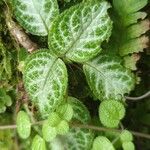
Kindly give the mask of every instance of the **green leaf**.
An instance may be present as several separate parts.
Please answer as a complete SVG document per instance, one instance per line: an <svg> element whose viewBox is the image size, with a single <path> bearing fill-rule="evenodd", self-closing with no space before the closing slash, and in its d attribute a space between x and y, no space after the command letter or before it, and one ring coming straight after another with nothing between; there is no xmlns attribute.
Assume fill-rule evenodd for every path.
<svg viewBox="0 0 150 150"><path fill-rule="evenodd" d="M68 97L68 101L71 105L73 109L74 113L73 114L72 120L76 120L81 122L82 123L88 123L89 122L91 118L88 110L84 104L80 101L77 99L73 97Z"/></svg>
<svg viewBox="0 0 150 150"><path fill-rule="evenodd" d="M35 35L44 36L46 36L47 35L52 23L54 19L59 13L58 4L57 5L57 0L33 0L29 1L25 0L13 0L14 11L16 16L16 18L21 25L29 32Z"/></svg>
<svg viewBox="0 0 150 150"><path fill-rule="evenodd" d="M73 113L73 109L71 105L67 103L66 104L60 105L58 109L57 108L57 113L58 113L60 117L68 121L70 121L72 119Z"/></svg>
<svg viewBox="0 0 150 150"><path fill-rule="evenodd" d="M92 131L88 129L75 128L71 127L69 132L66 136L66 141L67 139L66 145L66 149L72 150L76 149L83 150L90 150L92 145L93 139L93 135ZM69 97L68 100L68 101L72 106L74 113L72 120L76 122L80 122L84 124L88 124L91 118L90 117L89 112L82 102L81 102L77 99L73 97Z"/></svg>
<svg viewBox="0 0 150 150"><path fill-rule="evenodd" d="M62 60L56 57L50 53L46 50L41 50L37 52L30 55L26 61L26 63L24 71L24 79L25 87L31 98L31 101L35 103L38 107L42 117L46 117L53 111L54 111L63 100L66 93L67 83L68 78L67 77L67 72L66 67Z"/></svg>
<svg viewBox="0 0 150 150"><path fill-rule="evenodd" d="M147 44L149 41L148 37L143 36L150 28L150 21L148 20L142 20L148 15L144 12L140 12L140 10L144 7L145 7L148 2L148 0L120 0L122 1L117 0L113 0L113 17L114 25L112 37L109 44L109 50L112 51L116 50L115 51L119 52L120 55L123 56L134 53L137 53L143 51L144 48L148 47L148 44ZM120 34L117 33L121 33L121 37Z"/></svg>
<svg viewBox="0 0 150 150"><path fill-rule="evenodd" d="M108 55L101 55L87 63L83 66L84 72L86 76L87 81L92 91L97 98L101 100L112 99L110 98L116 99L120 99L120 96L122 96L126 93L129 93L134 87L135 82L134 75L127 69L121 65L121 61L119 57Z"/></svg>
<svg viewBox="0 0 150 150"><path fill-rule="evenodd" d="M23 111L19 111L17 115L17 120L16 125L17 123L17 131L20 137L24 139L28 138L30 135L31 130L31 126L30 119L27 113Z"/></svg>
<svg viewBox="0 0 150 150"><path fill-rule="evenodd" d="M123 150L135 150L135 146L134 146L133 142L125 142L122 144Z"/></svg>
<svg viewBox="0 0 150 150"><path fill-rule="evenodd" d="M46 144L44 140L43 141L43 137L42 139L39 135L36 135L33 140L32 143L32 150L46 150Z"/></svg>
<svg viewBox="0 0 150 150"><path fill-rule="evenodd" d="M93 133L92 131L88 129L77 128L70 127L70 129L68 133L66 135L62 136L57 136L57 138L52 141L51 145L51 149L54 150L55 150L55 148L62 150L91 150L93 139ZM71 121L76 122L80 122L84 124L85 124L89 123L90 119L89 111L87 109L82 102L81 102L77 99L73 97L68 97L67 103L68 102L72 107L74 112L73 117Z"/></svg>
<svg viewBox="0 0 150 150"><path fill-rule="evenodd" d="M133 141L133 137L131 132L127 130L125 130L121 133L120 138L122 143L126 142L130 142Z"/></svg>
<svg viewBox="0 0 150 150"><path fill-rule="evenodd" d="M67 121L63 120L58 124L57 128L56 126L57 134L59 134L64 135L68 133L69 129L69 125Z"/></svg>
<svg viewBox="0 0 150 150"><path fill-rule="evenodd" d="M125 110L124 106L121 102L114 100L106 100L102 102L101 103L99 109L99 115L101 123L105 126L111 128L117 127L120 121L124 116L125 114Z"/></svg>
<svg viewBox="0 0 150 150"><path fill-rule="evenodd" d="M42 127L42 131L43 137L47 142L51 141L56 137L57 133L56 128L49 125L48 121L45 121Z"/></svg>
<svg viewBox="0 0 150 150"><path fill-rule="evenodd" d="M77 62L81 62L86 61L92 58L98 54L101 50L100 46L103 41L108 40L111 34L112 24L112 23L108 15L107 10L110 6L111 5L106 2L101 2L98 0L94 0L96 1L92 1L78 4L65 11L60 15L57 18L54 22L53 21L52 27L49 33L49 47L57 56L62 57L66 57L68 61L69 60Z"/></svg>
<svg viewBox="0 0 150 150"><path fill-rule="evenodd" d="M99 137L96 137L93 143L93 145L92 150L115 150L115 147L114 149L113 145L106 137L102 136L97 136Z"/></svg>
<svg viewBox="0 0 150 150"><path fill-rule="evenodd" d="M60 117L56 112L52 112L49 116L48 118L48 122L50 126L54 127L58 125L62 119Z"/></svg>
<svg viewBox="0 0 150 150"><path fill-rule="evenodd" d="M140 55L133 53L135 54L133 54L130 56L125 56L124 59L124 66L129 69L133 70L137 70L137 69L136 65L138 60L140 59Z"/></svg>

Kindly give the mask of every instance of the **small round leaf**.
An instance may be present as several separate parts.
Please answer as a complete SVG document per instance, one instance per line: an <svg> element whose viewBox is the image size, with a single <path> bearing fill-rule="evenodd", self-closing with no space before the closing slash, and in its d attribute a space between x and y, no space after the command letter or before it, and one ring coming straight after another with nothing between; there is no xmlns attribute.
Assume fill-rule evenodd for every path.
<svg viewBox="0 0 150 150"><path fill-rule="evenodd" d="M123 150L135 150L135 146L134 146L133 142L124 142L122 145Z"/></svg>
<svg viewBox="0 0 150 150"><path fill-rule="evenodd" d="M51 141L55 138L57 134L56 129L55 127L51 127L48 123L48 121L45 121L42 128L43 137L47 142Z"/></svg>
<svg viewBox="0 0 150 150"><path fill-rule="evenodd" d="M112 144L106 137L100 136L98 137L94 140L92 150L115 150Z"/></svg>
<svg viewBox="0 0 150 150"><path fill-rule="evenodd" d="M17 125L17 131L20 137L24 139L28 138L30 135L31 130L31 126L30 119L27 113L23 111L20 111L17 115L17 123L16 121Z"/></svg>
<svg viewBox="0 0 150 150"><path fill-rule="evenodd" d="M32 145L32 150L46 150L46 145L44 139L42 138L38 135L36 135L33 140Z"/></svg>
<svg viewBox="0 0 150 150"><path fill-rule="evenodd" d="M66 104L60 106L57 111L60 115L61 117L62 118L68 121L70 121L72 119L73 115L73 109L71 105L66 103Z"/></svg>
<svg viewBox="0 0 150 150"><path fill-rule="evenodd" d="M131 132L127 131L129 130L125 130L121 133L120 138L122 143L127 142L131 142L133 140L133 136L132 136Z"/></svg>
<svg viewBox="0 0 150 150"><path fill-rule="evenodd" d="M48 122L50 126L54 127L58 125L60 122L62 120L56 112L52 112L48 118Z"/></svg>
<svg viewBox="0 0 150 150"><path fill-rule="evenodd" d="M66 135L64 134L68 133L69 129L69 125L67 121L63 120L62 120L56 128L57 129L57 133L62 135Z"/></svg>
<svg viewBox="0 0 150 150"><path fill-rule="evenodd" d="M107 100L103 101L100 105L99 110L99 114L100 120L103 125L107 127L114 128L112 127L117 127L120 121L124 116L125 114L125 110L124 106L121 102L114 100Z"/></svg>

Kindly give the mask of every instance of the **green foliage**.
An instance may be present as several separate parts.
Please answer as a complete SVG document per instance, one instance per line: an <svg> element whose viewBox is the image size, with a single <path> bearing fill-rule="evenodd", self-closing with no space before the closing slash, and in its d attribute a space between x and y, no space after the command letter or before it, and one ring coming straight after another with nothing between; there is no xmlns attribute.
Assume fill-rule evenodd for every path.
<svg viewBox="0 0 150 150"><path fill-rule="evenodd" d="M111 150L115 150L115 149L112 144L106 137L100 136L98 138L97 136L94 140L92 150L107 150L105 149Z"/></svg>
<svg viewBox="0 0 150 150"><path fill-rule="evenodd" d="M87 81L91 89L96 97L101 100L111 99L120 99L120 96L122 96L126 93L129 93L134 87L135 82L135 78L133 74L127 69L121 65L121 61L119 57L116 57L112 55L101 55L88 62L83 66L84 72L86 76Z"/></svg>
<svg viewBox="0 0 150 150"><path fill-rule="evenodd" d="M48 142L52 140L56 137L57 133L56 128L51 126L50 126L48 121L45 121L42 127L42 131L44 140Z"/></svg>
<svg viewBox="0 0 150 150"><path fill-rule="evenodd" d="M127 130L125 130L121 133L120 138L123 143L125 142L128 142L133 141L133 137L131 133Z"/></svg>
<svg viewBox="0 0 150 150"><path fill-rule="evenodd" d="M100 46L101 43L106 40L110 37L112 27L112 23L108 15L107 10L110 6L111 5L106 2L99 2L98 0L96 1L84 3L81 3L68 9L59 15L54 22L53 21L52 27L49 32L49 49L51 49L56 55L60 57L65 58L70 61L81 62L86 61L92 58L98 54L101 51Z"/></svg>
<svg viewBox="0 0 150 150"><path fill-rule="evenodd" d="M35 35L44 36L46 36L47 35L52 23L54 19L59 13L58 7L57 0L46 0L38 1L39 0L31 1L30 2L25 0L13 0L14 11L15 13L16 18L21 25L29 32Z"/></svg>
<svg viewBox="0 0 150 150"><path fill-rule="evenodd" d="M99 110L99 115L101 123L105 126L108 127L112 128L117 127L121 119L123 119L123 118L125 115L125 108L121 102L114 100L105 100L107 101L103 101L100 105Z"/></svg>
<svg viewBox="0 0 150 150"><path fill-rule="evenodd" d="M141 9L148 3L148 0L127 0L129 1L124 0L118 1L120 0L113 0L113 8L114 14L113 18L114 22L114 27L110 48L112 52L112 49L116 51L117 50L121 56L124 56L133 53L137 53L141 51L148 46L146 46L146 45L148 41L148 38L144 36L140 36L143 35L148 29L149 31L149 22L148 20L140 21L138 20L143 20L146 16L147 14L144 12L138 11ZM116 33L121 33L121 37L119 34Z"/></svg>
<svg viewBox="0 0 150 150"><path fill-rule="evenodd" d="M123 150L135 150L135 147L133 143L131 142L124 142L123 145Z"/></svg>
<svg viewBox="0 0 150 150"><path fill-rule="evenodd" d="M0 113L6 112L5 111L7 106L11 106L12 102L11 97L8 95L7 94L5 89L1 88L0 89Z"/></svg>
<svg viewBox="0 0 150 150"><path fill-rule="evenodd" d="M28 138L30 135L31 130L31 126L30 119L27 113L23 111L19 111L17 115L17 123L16 121L17 126L17 130L20 137L24 139Z"/></svg>
<svg viewBox="0 0 150 150"><path fill-rule="evenodd" d="M37 105L41 114L43 118L47 117L49 113L50 113L56 109L63 99L66 93L67 83L67 73L66 68L63 62L58 58L54 55L53 55L47 50L38 50L40 51L34 53L27 58L24 71L24 81L26 89L30 96L32 101Z"/></svg>
<svg viewBox="0 0 150 150"><path fill-rule="evenodd" d="M70 121L72 119L73 113L73 109L71 105L67 103L63 105L60 105L58 109L57 108L57 113L58 113L60 117L68 121Z"/></svg>
<svg viewBox="0 0 150 150"><path fill-rule="evenodd" d="M46 145L44 140L38 135L36 135L33 140L32 145L32 150L46 150Z"/></svg>
<svg viewBox="0 0 150 150"><path fill-rule="evenodd" d="M149 62L146 55L148 52L140 54L147 46L148 38L145 33L149 30L149 20L144 18L148 15L140 10L147 6L148 0L54 0L34 0L30 1L20 0L4 0L0 2L0 8L2 12L0 16L0 112L1 128L7 128L13 124L15 119L18 134L15 134L15 130L9 131L0 131L0 149L20 149L24 150L28 149L37 150L92 150L113 150L115 149L132 150L136 149L133 142L133 136L129 130L138 130L142 132L149 133L150 108L148 102L127 103L126 98L126 94L130 94L138 96L148 90L149 85L147 81ZM38 45L38 49L30 53L20 46L20 41L16 41L15 37L18 37L27 44L28 37ZM144 150L149 150L149 145L143 140L139 141L135 138L136 145L143 145ZM130 129L120 132L109 132L109 128L120 128L119 124L124 129ZM101 132L94 132L95 129L106 130ZM19 34L27 34L26 38ZM141 77L141 84L139 81L139 72ZM103 125L108 128L99 127ZM138 64L136 62L141 58ZM25 111L22 111L24 105ZM135 85L138 81L139 85ZM92 127L96 124L98 126Z"/></svg>

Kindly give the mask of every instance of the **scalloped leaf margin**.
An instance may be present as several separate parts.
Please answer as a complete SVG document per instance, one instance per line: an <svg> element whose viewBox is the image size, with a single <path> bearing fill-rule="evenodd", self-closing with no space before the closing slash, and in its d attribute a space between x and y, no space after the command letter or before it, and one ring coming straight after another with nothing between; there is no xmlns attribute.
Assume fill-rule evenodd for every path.
<svg viewBox="0 0 150 150"><path fill-rule="evenodd" d="M62 60L49 53L49 50L39 50L39 51L32 54L27 58L24 73L24 79L25 87L28 93L31 98L31 101L35 103L38 107L40 112L43 117L46 116L57 108L58 106L63 100L66 93L68 78L66 66Z"/></svg>

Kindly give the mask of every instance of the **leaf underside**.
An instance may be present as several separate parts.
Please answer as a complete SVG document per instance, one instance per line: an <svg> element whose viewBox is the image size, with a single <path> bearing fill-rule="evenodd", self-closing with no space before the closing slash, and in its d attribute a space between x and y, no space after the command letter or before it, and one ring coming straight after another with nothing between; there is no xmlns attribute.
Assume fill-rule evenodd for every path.
<svg viewBox="0 0 150 150"><path fill-rule="evenodd" d="M114 99L120 99L125 93L129 93L134 87L134 83L135 83L133 74L128 70L121 65L121 62L119 58L114 56L105 55L101 55L96 58L85 64L83 67L87 80L88 83L91 89L96 97L101 100L109 99L113 98Z"/></svg>
<svg viewBox="0 0 150 150"><path fill-rule="evenodd" d="M32 54L26 61L26 65L24 73L24 79L25 87L30 96L32 101L38 106L42 116L46 116L51 112L56 109L56 107L60 104L63 99L63 97L66 93L67 83L68 78L67 77L67 72L65 64L58 58L49 53L48 50L41 50L37 52Z"/></svg>
<svg viewBox="0 0 150 150"><path fill-rule="evenodd" d="M81 3L75 6L74 6L60 14L53 23L51 29L49 33L49 47L57 56L65 58L72 61L79 62L87 61L97 55L101 50L100 46L103 41L108 40L111 34L112 24L112 23L107 12L107 9L111 6L106 2L102 2L96 1L90 2L92 1L89 2Z"/></svg>
<svg viewBox="0 0 150 150"><path fill-rule="evenodd" d="M16 18L21 25L29 32L35 35L44 36L45 36L48 34L48 30L50 29L52 22L54 19L59 13L58 4L57 5L57 0L20 0L13 0L14 12L15 12Z"/></svg>

